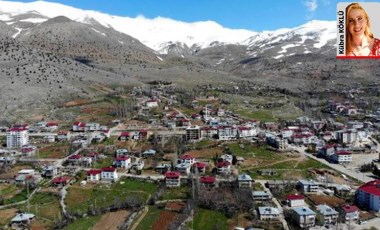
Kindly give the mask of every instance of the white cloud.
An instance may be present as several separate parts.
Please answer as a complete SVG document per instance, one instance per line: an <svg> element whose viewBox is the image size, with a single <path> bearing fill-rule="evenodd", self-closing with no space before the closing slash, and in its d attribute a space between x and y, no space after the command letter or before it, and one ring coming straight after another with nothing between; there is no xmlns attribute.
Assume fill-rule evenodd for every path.
<svg viewBox="0 0 380 230"><path fill-rule="evenodd" d="M318 8L318 4L317 0L305 0L307 1L303 1L302 3L306 8L307 11L313 12Z"/></svg>

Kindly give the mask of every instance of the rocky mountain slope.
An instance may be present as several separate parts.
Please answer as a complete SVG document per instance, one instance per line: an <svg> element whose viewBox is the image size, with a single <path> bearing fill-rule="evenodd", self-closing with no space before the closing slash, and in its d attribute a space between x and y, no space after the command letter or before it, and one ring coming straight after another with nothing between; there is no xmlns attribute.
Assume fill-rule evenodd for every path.
<svg viewBox="0 0 380 230"><path fill-rule="evenodd" d="M137 29L126 26L122 27L121 23L134 24L127 18L115 17L94 12L85 11L52 3L41 2L29 3L11 3L0 0L0 79L2 85L0 106L6 109L0 115L20 108L48 106L53 107L71 99L82 97L92 98L100 93L96 85L106 85L112 89L120 85L139 85L154 80L166 80L183 87L206 84L228 84L232 81L248 81L257 84L286 89L297 93L320 92L337 89L355 84L367 84L378 83L379 67L377 60L336 60L335 55L335 22L313 21L295 28L261 32L236 31L222 28L214 23L202 23L195 25L175 22L175 26L183 25L182 29L177 32L160 30L164 28L156 25L173 25L164 20L152 21ZM185 32L189 25L194 27L191 36ZM205 34L200 36L208 27L213 36ZM150 29L161 38L152 36ZM227 39L222 36L228 34Z"/></svg>

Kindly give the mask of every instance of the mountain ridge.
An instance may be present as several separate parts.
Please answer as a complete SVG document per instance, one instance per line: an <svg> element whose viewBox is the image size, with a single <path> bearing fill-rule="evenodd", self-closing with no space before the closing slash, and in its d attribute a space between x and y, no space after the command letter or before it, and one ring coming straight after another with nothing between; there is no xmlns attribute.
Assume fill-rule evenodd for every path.
<svg viewBox="0 0 380 230"><path fill-rule="evenodd" d="M226 44L243 45L250 45L252 42L252 37L258 37L262 35L277 34L288 31L295 30L310 24L310 22L294 28L286 28L273 31L265 31L261 32L239 29L233 29L225 28L213 21L203 21L190 23L178 21L168 18L158 17L154 19L148 19L142 16L134 18L110 15L95 11L77 9L73 7L51 2L39 1L28 3L23 3L0 1L0 12L4 13L0 16L0 20L9 19L17 15L33 12L38 12L41 16L51 18L59 16L65 16L74 21L91 24L95 21L106 27L111 27L116 30L134 37L147 46L156 51L162 54L169 54L173 44L184 44L188 47L192 47L207 48L216 42L222 45ZM323 24L328 24L331 30L336 29L332 22ZM322 23L327 21L319 21Z"/></svg>

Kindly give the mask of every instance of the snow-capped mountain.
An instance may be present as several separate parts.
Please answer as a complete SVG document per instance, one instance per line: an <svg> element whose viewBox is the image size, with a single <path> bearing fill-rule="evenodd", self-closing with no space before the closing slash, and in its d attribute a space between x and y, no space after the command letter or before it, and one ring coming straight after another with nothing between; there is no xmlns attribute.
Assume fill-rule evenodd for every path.
<svg viewBox="0 0 380 230"><path fill-rule="evenodd" d="M28 25L41 23L51 18L59 16L64 16L72 20L83 23L93 25L100 24L131 36L137 39L145 45L151 48L161 54L175 54L178 56L185 56L193 53L205 48L230 44L248 45L247 55L256 56L263 52L268 52L272 46L280 42L284 42L283 50L275 51L279 54L272 56L279 58L286 56L286 51L291 52L296 51L293 47L298 47L297 51L307 53L326 45L330 40L335 39L335 22L319 21L313 21L292 29L281 29L274 31L255 32L255 31L231 29L225 28L218 24L212 21L206 21L189 23L173 20L168 18L158 17L154 19L148 19L141 16L134 18L108 15L100 12L79 9L61 4L42 1L27 3L0 1L0 19L18 31L12 37L16 37L22 32L28 29ZM310 42L314 45L310 46Z"/></svg>
<svg viewBox="0 0 380 230"><path fill-rule="evenodd" d="M195 45L202 47L207 47L212 43L216 41L226 43L238 43L257 33L256 32L245 30L236 30L225 28L218 24L212 21L208 21L188 23L177 21L167 18L160 17L153 19L148 19L141 16L135 18L115 16L93 11L79 9L61 4L39 1L27 3L0 1L0 19L8 24L12 24L17 16L33 13L33 17L21 19L23 22L40 23L45 21L49 18L60 16L64 16L72 20L88 24L92 24L96 21L106 27L111 27L116 30L136 38L149 47L157 51L165 52L167 49L163 48L163 44L174 43L180 42L184 44L188 47ZM36 17L37 13L41 17Z"/></svg>

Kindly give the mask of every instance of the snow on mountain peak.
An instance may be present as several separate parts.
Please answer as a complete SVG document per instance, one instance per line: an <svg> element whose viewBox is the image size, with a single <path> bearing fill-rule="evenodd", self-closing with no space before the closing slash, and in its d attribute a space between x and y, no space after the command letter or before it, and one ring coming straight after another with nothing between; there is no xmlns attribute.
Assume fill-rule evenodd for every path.
<svg viewBox="0 0 380 230"><path fill-rule="evenodd" d="M158 17L150 19L140 15L134 18L108 15L100 12L88 10L83 10L57 3L39 1L27 3L2 1L0 0L0 19L8 23L14 17L21 14L27 14L33 12L41 15L41 19L27 19L31 22L42 22L44 18L51 18L59 16L64 16L75 21L93 25L98 23L106 27L111 27L116 30L136 38L149 47L161 53L168 52L164 45L177 44L183 44L189 47L195 47L204 48L216 45L225 44L240 44L250 46L256 45L262 43L261 45L269 44L293 37L295 35L300 35L303 41L309 38L318 40L313 46L319 48L335 37L335 22L314 20L293 29L281 29L273 31L256 32L242 29L233 29L225 28L213 21L202 21L189 23L162 17Z"/></svg>
<svg viewBox="0 0 380 230"><path fill-rule="evenodd" d="M0 1L0 12L3 12L3 15L9 14L14 16L34 11L49 18L60 16L64 16L76 21L84 23L91 24L91 17L104 26L109 27L136 38L152 49L157 50L162 49L162 44L166 43L170 41L185 43L189 48L195 44L201 47L208 47L212 42L216 41L224 43L238 43L255 34L255 32L241 29L231 29L225 28L213 21L206 21L189 23L185 22L177 21L168 18L160 17L149 19L142 16L138 16L134 18L108 15L103 13L87 10L83 10L57 3L41 1L26 3L16 2ZM2 16L1 18L7 19L7 16Z"/></svg>

